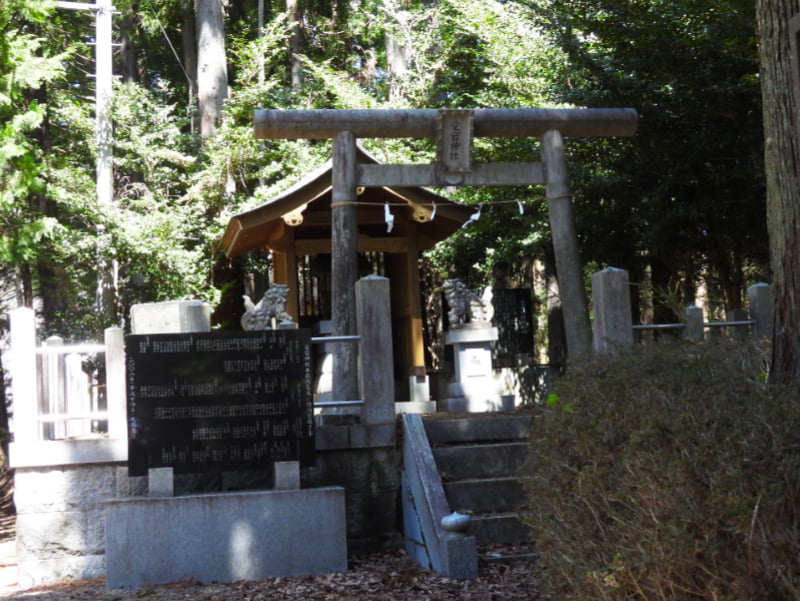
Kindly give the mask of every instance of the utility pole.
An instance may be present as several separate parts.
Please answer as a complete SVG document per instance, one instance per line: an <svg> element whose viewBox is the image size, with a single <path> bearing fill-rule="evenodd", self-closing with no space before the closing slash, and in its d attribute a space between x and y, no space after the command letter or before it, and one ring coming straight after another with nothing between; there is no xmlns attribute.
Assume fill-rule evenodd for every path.
<svg viewBox="0 0 800 601"><path fill-rule="evenodd" d="M96 62L96 128L97 150L96 174L97 180L97 198L99 206L105 209L113 202L113 173L112 150L113 132L109 112L112 95L113 62L112 45L112 16L114 9L110 0L96 0L96 48L95 52Z"/></svg>
<svg viewBox="0 0 800 601"><path fill-rule="evenodd" d="M113 198L112 141L112 129L109 114L109 107L112 94L113 63L112 46L112 16L115 10L110 0L97 0L96 4L78 2L60 1L56 2L56 7L61 9L95 12L96 28L95 36L96 86L95 97L97 153L96 166L96 182L97 200L100 207L105 208L110 204Z"/></svg>
<svg viewBox="0 0 800 601"><path fill-rule="evenodd" d="M260 39L264 34L264 0L258 0L257 13L257 37ZM263 85L265 78L265 72L264 57L259 52L259 66L258 81L259 85Z"/></svg>
<svg viewBox="0 0 800 601"><path fill-rule="evenodd" d="M58 0L55 7L68 10L91 11L95 13L95 107L97 152L96 161L96 193L97 207L101 213L111 212L113 204L113 131L109 112L112 95L113 67L113 43L112 36L113 24L112 19L115 9L111 0L96 0L95 4ZM114 259L111 265L106 265L104 260L99 262L98 285L96 302L100 313L114 320L115 316L116 277L117 265ZM102 234L102 225L98 225L98 235Z"/></svg>

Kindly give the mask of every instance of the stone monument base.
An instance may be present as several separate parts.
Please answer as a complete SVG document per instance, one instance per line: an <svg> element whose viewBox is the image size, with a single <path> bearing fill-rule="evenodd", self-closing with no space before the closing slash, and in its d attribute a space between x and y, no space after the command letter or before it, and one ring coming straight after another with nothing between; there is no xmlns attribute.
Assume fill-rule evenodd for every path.
<svg viewBox="0 0 800 601"><path fill-rule="evenodd" d="M432 413L437 411L437 406L436 401L431 400L430 381L428 375L420 375L407 377L407 386L399 387L398 398L408 397L409 401L399 401L395 402L395 414L410 413Z"/></svg>
<svg viewBox="0 0 800 601"><path fill-rule="evenodd" d="M501 387L493 377L492 356L492 343L498 339L497 329L481 323L460 326L445 333L445 344L453 347L455 372L453 381L448 384L444 397L438 401L438 410L452 412L481 412L514 410L514 398L502 395Z"/></svg>
<svg viewBox="0 0 800 601"><path fill-rule="evenodd" d="M116 499L106 502L106 574L108 588L136 586L146 583L161 584L190 579L202 582L221 582L330 573L347 570L347 555L344 489L340 487L322 487L309 489L252 491L155 498Z"/></svg>

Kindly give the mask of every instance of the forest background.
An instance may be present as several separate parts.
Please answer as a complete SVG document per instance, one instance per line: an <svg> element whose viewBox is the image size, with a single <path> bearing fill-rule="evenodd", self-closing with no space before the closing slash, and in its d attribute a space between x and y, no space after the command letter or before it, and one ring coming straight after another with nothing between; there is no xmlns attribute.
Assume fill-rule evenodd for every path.
<svg viewBox="0 0 800 601"><path fill-rule="evenodd" d="M229 261L216 246L230 216L267 201L330 156L330 144L320 141L255 141L252 126L255 108L412 108L633 107L641 114L638 134L632 139L569 139L568 147L578 235L587 273L606 266L623 267L648 295L634 295L634 311L645 311L638 298L656 299L648 319L674 321L674 307L692 303L702 288L713 314L741 307L745 286L769 279L758 51L753 0L341 0L330 2L315 0L115 0L115 80L112 107L114 200L99 204L95 190L94 21L92 12L62 10L51 0L2 0L0 16L0 329L9 309L21 304L37 307L41 332L76 340L99 339L103 328L123 322L132 303L199 297L217 308L241 304L233 283L266 269L265 254ZM425 255L425 271L434 286L445 277L458 277L482 287L500 272L527 285L538 263L548 278L554 275L544 190L532 187L444 190L448 197L481 208L481 218ZM539 155L535 139L475 140L476 161L531 161ZM428 161L436 155L432 140L363 140L380 161ZM235 309L215 315L223 327Z"/></svg>

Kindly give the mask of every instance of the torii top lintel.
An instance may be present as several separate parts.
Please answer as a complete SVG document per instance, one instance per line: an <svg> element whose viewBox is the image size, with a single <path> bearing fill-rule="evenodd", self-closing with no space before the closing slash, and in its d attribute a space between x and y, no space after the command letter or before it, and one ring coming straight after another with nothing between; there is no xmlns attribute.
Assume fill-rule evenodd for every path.
<svg viewBox="0 0 800 601"><path fill-rule="evenodd" d="M441 111L436 109L308 109L301 110L263 109L255 111L255 138L260 139L331 139L343 131L350 131L356 138L435 138ZM578 137L613 136L633 136L636 131L638 117L637 110L630 108L587 108L583 109L474 109L472 113L474 137L538 137L550 130L559 130L563 136Z"/></svg>

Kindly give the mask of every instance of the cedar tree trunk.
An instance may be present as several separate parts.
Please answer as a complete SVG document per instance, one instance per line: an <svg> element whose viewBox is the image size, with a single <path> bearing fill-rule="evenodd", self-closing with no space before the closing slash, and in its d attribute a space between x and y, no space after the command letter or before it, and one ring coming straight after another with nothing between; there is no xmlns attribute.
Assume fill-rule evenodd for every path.
<svg viewBox="0 0 800 601"><path fill-rule="evenodd" d="M775 325L771 377L775 383L800 383L800 148L797 123L799 100L796 90L798 60L793 60L792 51L797 55L797 44L790 37L790 19L800 12L800 0L757 0L757 21L760 40L760 53L765 143L765 163L767 190L767 220L770 242L771 265L775 290Z"/></svg>
<svg viewBox="0 0 800 601"><path fill-rule="evenodd" d="M196 5L197 39L197 81L201 136L206 137L215 135L222 115L223 104L228 95L223 6L222 0L197 0Z"/></svg>

